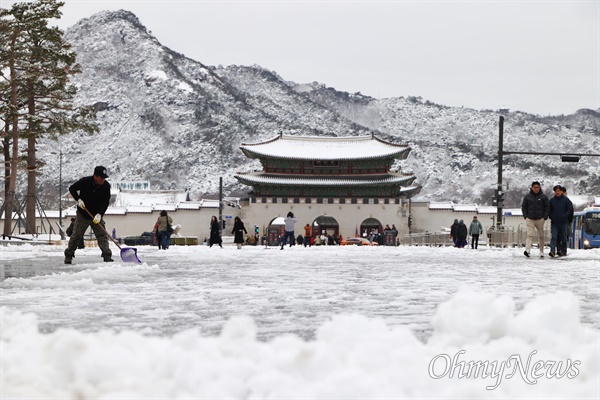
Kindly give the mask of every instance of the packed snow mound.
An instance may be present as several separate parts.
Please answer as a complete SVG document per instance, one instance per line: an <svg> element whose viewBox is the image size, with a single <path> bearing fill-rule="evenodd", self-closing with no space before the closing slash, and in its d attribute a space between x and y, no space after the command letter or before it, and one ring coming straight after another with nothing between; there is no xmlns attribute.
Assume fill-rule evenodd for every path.
<svg viewBox="0 0 600 400"><path fill-rule="evenodd" d="M428 343L420 342L407 327L390 327L381 319L355 315L337 315L318 329L315 340L306 341L288 333L266 342L256 340L257 328L252 318L245 316L229 318L218 337L203 337L197 329L186 330L170 337L152 337L129 331L117 332L105 330L94 333L82 333L72 329L61 329L49 334L40 333L36 316L5 308L0 308L1 380L2 398L124 399L181 398L288 398L317 399L332 398L599 398L599 332L580 324L578 299L568 291L545 295L528 303L521 312L515 313L512 299L487 293L460 291L452 298L439 306L434 321L435 330ZM471 366L487 362L487 369L477 371Z"/></svg>

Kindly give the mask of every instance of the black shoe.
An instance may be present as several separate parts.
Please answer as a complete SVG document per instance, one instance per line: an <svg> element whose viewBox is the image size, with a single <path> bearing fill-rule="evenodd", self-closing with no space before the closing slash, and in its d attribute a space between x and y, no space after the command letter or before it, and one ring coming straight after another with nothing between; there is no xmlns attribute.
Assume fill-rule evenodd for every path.
<svg viewBox="0 0 600 400"><path fill-rule="evenodd" d="M530 256L529 252L525 251L524 250L524 255L529 258Z"/></svg>
<svg viewBox="0 0 600 400"><path fill-rule="evenodd" d="M105 257L104 260L104 262L114 262L114 260L110 257Z"/></svg>
<svg viewBox="0 0 600 400"><path fill-rule="evenodd" d="M67 264L72 264L72 258L74 257L70 256L65 256L64 263Z"/></svg>
<svg viewBox="0 0 600 400"><path fill-rule="evenodd" d="M550 251L548 255L553 258L557 255L553 252L551 251Z"/></svg>

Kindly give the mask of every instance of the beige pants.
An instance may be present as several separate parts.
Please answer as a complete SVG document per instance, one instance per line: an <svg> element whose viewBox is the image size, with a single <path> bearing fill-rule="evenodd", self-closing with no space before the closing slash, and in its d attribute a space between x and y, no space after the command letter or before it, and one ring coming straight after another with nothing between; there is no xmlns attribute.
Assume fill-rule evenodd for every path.
<svg viewBox="0 0 600 400"><path fill-rule="evenodd" d="M535 220L527 218L526 221L527 232L526 243L526 251L530 252L531 247L533 240L534 230L537 230L539 243L538 241L540 253L543 253L543 249L545 240L544 235L544 225L545 221L543 218Z"/></svg>

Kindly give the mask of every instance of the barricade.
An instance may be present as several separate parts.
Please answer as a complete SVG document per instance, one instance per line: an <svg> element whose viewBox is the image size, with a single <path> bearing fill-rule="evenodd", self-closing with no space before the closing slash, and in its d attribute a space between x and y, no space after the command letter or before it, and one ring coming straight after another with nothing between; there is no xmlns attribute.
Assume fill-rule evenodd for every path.
<svg viewBox="0 0 600 400"><path fill-rule="evenodd" d="M404 235L403 245L426 246L442 247L445 246L453 246L454 244L448 232L427 232L423 233L417 233L406 235Z"/></svg>
<svg viewBox="0 0 600 400"><path fill-rule="evenodd" d="M384 234L384 245L387 246L396 246L396 237L395 233L390 231L386 231Z"/></svg>

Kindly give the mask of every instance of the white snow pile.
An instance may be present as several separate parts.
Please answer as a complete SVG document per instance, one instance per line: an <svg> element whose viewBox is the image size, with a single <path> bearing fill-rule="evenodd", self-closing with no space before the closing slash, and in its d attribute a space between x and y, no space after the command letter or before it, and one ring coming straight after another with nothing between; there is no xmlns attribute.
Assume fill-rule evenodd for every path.
<svg viewBox="0 0 600 400"><path fill-rule="evenodd" d="M597 331L579 323L579 302L570 291L544 295L530 302L517 314L512 298L463 290L438 308L434 321L435 330L428 343L421 343L407 327L389 328L383 320L359 315L338 315L318 329L315 340L305 341L293 335L284 335L267 342L256 340L256 327L251 317L241 316L228 319L218 337L203 337L197 329L183 331L171 337L152 337L129 331L118 333L106 330L94 333L82 333L72 329L61 329L49 334L39 333L36 316L2 307L0 323L1 357L1 398L122 399L193 398L261 399L406 398L599 398L599 336Z"/></svg>

